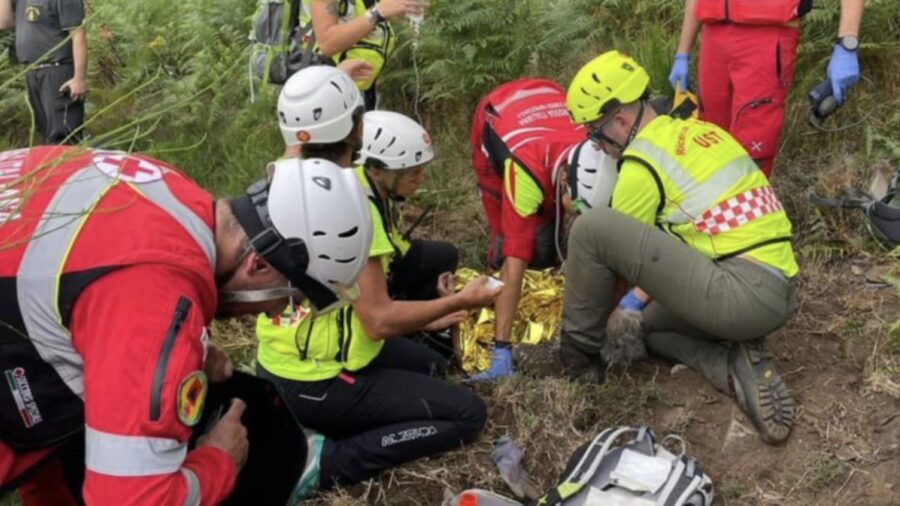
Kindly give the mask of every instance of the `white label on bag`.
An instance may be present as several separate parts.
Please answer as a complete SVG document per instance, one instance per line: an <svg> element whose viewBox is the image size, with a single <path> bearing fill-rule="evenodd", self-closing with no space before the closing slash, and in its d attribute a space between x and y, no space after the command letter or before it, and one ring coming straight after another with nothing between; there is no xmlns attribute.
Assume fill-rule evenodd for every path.
<svg viewBox="0 0 900 506"><path fill-rule="evenodd" d="M618 486L637 492L645 492L654 493L662 487L667 480L672 468L672 462L664 458L648 456L625 448L617 466L611 473L610 476Z"/></svg>

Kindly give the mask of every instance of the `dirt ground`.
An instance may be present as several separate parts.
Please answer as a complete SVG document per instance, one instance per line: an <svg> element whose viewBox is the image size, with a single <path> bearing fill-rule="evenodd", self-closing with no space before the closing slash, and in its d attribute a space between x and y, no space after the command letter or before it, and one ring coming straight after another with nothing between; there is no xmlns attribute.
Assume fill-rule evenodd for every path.
<svg viewBox="0 0 900 506"><path fill-rule="evenodd" d="M871 258L804 265L797 314L788 326L769 338L779 367L799 405L794 431L787 443L775 448L761 443L749 422L728 397L712 388L695 372L654 359L636 365L601 386L577 385L546 374L553 369L550 348L519 348L520 378L478 387L489 405L490 418L483 439L464 450L405 466L367 484L319 497L317 504L440 504L446 491L458 491L468 487L482 487L510 495L489 458L492 440L507 433L525 450L525 467L542 488L552 485L572 450L611 424L650 424L658 434L675 433L686 439L689 454L697 458L715 482L718 505L900 505L900 357L889 353L889 328L900 313L893 288L873 285L865 280L879 278Z"/></svg>

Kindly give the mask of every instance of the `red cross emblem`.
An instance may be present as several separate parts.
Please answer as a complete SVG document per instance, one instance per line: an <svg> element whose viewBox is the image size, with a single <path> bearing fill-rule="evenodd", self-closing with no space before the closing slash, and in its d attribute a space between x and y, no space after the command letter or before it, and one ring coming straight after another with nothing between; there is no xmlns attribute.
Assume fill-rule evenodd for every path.
<svg viewBox="0 0 900 506"><path fill-rule="evenodd" d="M147 183L161 179L166 171L163 167L144 159L118 152L99 152L94 155L93 162L98 169L109 177L132 183Z"/></svg>

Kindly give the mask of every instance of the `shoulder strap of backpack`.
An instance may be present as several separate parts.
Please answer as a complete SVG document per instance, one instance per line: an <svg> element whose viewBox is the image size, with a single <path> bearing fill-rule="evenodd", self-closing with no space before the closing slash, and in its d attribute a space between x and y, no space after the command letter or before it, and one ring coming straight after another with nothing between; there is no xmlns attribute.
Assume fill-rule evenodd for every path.
<svg viewBox="0 0 900 506"><path fill-rule="evenodd" d="M597 471L602 460L619 437L625 434L640 431L631 427L621 426L616 428L608 428L595 438L585 451L578 463L567 477L558 485L544 496L531 503L530 506L551 506L556 505L580 492Z"/></svg>
<svg viewBox="0 0 900 506"><path fill-rule="evenodd" d="M702 481L703 472L696 460L686 456L681 456L675 461L673 470L669 480L660 496L662 506L676 506L683 503L690 495L699 486ZM670 479L672 475L677 476L675 480Z"/></svg>

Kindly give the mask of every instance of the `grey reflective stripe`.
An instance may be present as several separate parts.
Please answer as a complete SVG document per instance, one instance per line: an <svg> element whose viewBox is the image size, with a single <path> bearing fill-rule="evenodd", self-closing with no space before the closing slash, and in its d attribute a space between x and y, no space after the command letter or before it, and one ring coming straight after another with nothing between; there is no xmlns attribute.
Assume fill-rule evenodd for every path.
<svg viewBox="0 0 900 506"><path fill-rule="evenodd" d="M194 472L187 468L181 468L181 471L187 483L187 491L183 505L186 506L199 506L201 502L201 492L199 479Z"/></svg>
<svg viewBox="0 0 900 506"><path fill-rule="evenodd" d="M17 273L17 298L27 333L42 359L51 365L74 394L83 398L83 362L72 346L70 332L63 325L58 306L58 283L72 243L91 211L109 188L121 182L117 177L112 177L93 164L73 173L57 190L43 214L27 246ZM167 213L185 228L208 258L211 270L215 269L215 245L213 233L198 215L185 206L171 192L163 179L142 183L132 183L130 186Z"/></svg>
<svg viewBox="0 0 900 506"><path fill-rule="evenodd" d="M704 181L698 181L679 163L665 151L645 139L635 139L629 147L652 161L672 182L685 197L678 205L678 209L665 218L669 223L678 224L691 222L698 218L702 213L716 205L727 191L758 168L749 156L740 156L722 167Z"/></svg>
<svg viewBox="0 0 900 506"><path fill-rule="evenodd" d="M179 470L187 454L187 444L175 439L140 436L130 436L108 433L86 426L85 447L85 462L87 470L108 476L127 477L135 477L170 474Z"/></svg>
<svg viewBox="0 0 900 506"><path fill-rule="evenodd" d="M149 183L132 185L137 190L159 207L165 211L187 231L206 255L212 270L215 269L216 256L215 241L212 231L200 217L176 198L163 180L158 180Z"/></svg>
<svg viewBox="0 0 900 506"><path fill-rule="evenodd" d="M83 398L83 362L72 346L70 333L62 324L57 305L58 278L71 243L90 211L99 199L115 182L89 166L76 172L57 190L26 248L17 275L17 295L21 314L29 337L43 360L52 366L73 393Z"/></svg>

